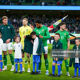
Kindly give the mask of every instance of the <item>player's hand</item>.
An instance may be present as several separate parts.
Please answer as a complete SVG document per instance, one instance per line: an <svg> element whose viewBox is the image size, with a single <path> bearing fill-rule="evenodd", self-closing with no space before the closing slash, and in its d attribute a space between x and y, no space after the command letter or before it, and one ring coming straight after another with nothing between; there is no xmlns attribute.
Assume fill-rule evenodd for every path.
<svg viewBox="0 0 80 80"><path fill-rule="evenodd" d="M33 44L33 40L31 40L32 45Z"/></svg>
<svg viewBox="0 0 80 80"><path fill-rule="evenodd" d="M43 36L39 35L39 38L43 38Z"/></svg>
<svg viewBox="0 0 80 80"><path fill-rule="evenodd" d="M26 38L26 36L23 37Z"/></svg>
<svg viewBox="0 0 80 80"><path fill-rule="evenodd" d="M9 43L11 39L7 39L9 40L6 40L7 45Z"/></svg>

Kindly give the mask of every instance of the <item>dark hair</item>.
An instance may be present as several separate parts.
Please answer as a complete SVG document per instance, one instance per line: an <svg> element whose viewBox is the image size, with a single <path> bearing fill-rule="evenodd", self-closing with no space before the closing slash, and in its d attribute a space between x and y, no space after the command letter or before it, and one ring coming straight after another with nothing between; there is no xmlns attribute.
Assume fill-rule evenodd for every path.
<svg viewBox="0 0 80 80"><path fill-rule="evenodd" d="M54 35L59 35L60 38L60 35L61 34L57 33Z"/></svg>
<svg viewBox="0 0 80 80"><path fill-rule="evenodd" d="M67 23L63 22L59 24L61 25L59 26L66 25L66 24Z"/></svg>
<svg viewBox="0 0 80 80"><path fill-rule="evenodd" d="M21 42L21 38L18 36L17 35L14 37L14 41L15 41L17 37L19 37Z"/></svg>
<svg viewBox="0 0 80 80"><path fill-rule="evenodd" d="M75 42L77 40L80 40L79 38L75 38Z"/></svg>
<svg viewBox="0 0 80 80"><path fill-rule="evenodd" d="M43 22L40 20L36 20L35 23L37 23L41 24Z"/></svg>
<svg viewBox="0 0 80 80"><path fill-rule="evenodd" d="M36 32L33 31L30 35L30 36L35 35L36 35Z"/></svg>

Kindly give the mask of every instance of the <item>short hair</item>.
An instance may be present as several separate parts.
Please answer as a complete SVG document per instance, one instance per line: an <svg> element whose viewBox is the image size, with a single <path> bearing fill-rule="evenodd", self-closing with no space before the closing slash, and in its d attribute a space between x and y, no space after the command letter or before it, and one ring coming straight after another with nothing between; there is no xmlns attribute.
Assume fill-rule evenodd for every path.
<svg viewBox="0 0 80 80"><path fill-rule="evenodd" d="M60 37L60 34L58 33L54 34L57 35Z"/></svg>
<svg viewBox="0 0 80 80"><path fill-rule="evenodd" d="M66 24L67 23L63 22L59 24L61 25L59 26L66 25Z"/></svg>
<svg viewBox="0 0 80 80"><path fill-rule="evenodd" d="M33 31L30 35L33 36L31 35L36 35L36 32Z"/></svg>
<svg viewBox="0 0 80 80"><path fill-rule="evenodd" d="M28 21L28 19L26 18L24 18L22 19Z"/></svg>
<svg viewBox="0 0 80 80"><path fill-rule="evenodd" d="M79 38L75 38L75 41L78 40L80 41L80 39Z"/></svg>
<svg viewBox="0 0 80 80"><path fill-rule="evenodd" d="M2 19L2 20L7 19L9 18L7 16L3 16Z"/></svg>
<svg viewBox="0 0 80 80"><path fill-rule="evenodd" d="M14 42L18 36L19 37L21 42L21 39L17 34L14 38Z"/></svg>
<svg viewBox="0 0 80 80"><path fill-rule="evenodd" d="M39 19L34 22L37 23L41 24L43 22Z"/></svg>

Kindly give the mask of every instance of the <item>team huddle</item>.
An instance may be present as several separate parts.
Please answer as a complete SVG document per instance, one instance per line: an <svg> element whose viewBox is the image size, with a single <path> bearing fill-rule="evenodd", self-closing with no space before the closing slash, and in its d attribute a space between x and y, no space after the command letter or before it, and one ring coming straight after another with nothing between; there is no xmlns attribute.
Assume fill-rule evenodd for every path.
<svg viewBox="0 0 80 80"><path fill-rule="evenodd" d="M34 29L29 26L28 25L28 19L26 18L25 17L22 21L23 26L19 28L19 35L16 35L15 32L14 27L12 25L8 24L8 18L7 16L3 16L2 19L3 24L0 27L0 71L8 70L7 69L7 50L10 57L10 59L12 66L12 67L10 71L15 71L16 74L18 71L18 62L20 65L20 73L24 72L25 70L24 66L25 62L24 56L25 54L26 53L28 65L28 69L27 72L30 72L32 73L30 74L40 74L41 72L41 65L42 63L41 64L42 53L43 53L45 61L46 73L44 74L49 75L49 71L48 68L49 70L48 55L48 46L47 41L50 37L49 31L47 27L43 25L42 24L41 20L38 20L35 22L36 28L34 28ZM79 73L78 76L80 79L80 60L77 56L77 58L74 58L70 59L70 64L68 58L64 57L66 58L54 58L53 56L52 70L52 74L49 76L56 76L55 73L55 66L57 63L58 69L58 77L60 77L62 73L62 62L65 61L65 65L67 74L67 76L70 76L69 71L69 65L71 68L72 64L74 64L74 76L72 77L76 77L77 75L77 68L79 69L78 72ZM66 25L63 21L60 25L60 30L59 30L55 33L53 45L52 43L52 50L59 49L65 50L69 50L70 46L70 38L69 33L66 28ZM73 51L74 49L78 50L80 49L79 40L80 39L76 39L75 42L75 46L74 44ZM33 64L33 71L31 72L30 65L30 58L32 54L33 56L33 60L32 58ZM3 54L3 59L2 56L2 52ZM3 65L4 63L4 67L3 69ZM36 66L36 70L35 72L35 68ZM14 55L13 53L14 50Z"/></svg>

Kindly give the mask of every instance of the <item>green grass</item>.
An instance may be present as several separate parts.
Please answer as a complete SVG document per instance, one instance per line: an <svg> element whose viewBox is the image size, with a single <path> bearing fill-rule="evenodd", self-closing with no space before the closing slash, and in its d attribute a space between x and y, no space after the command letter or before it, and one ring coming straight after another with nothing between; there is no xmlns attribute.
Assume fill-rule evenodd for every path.
<svg viewBox="0 0 80 80"><path fill-rule="evenodd" d="M74 70L72 66L69 71L70 71L70 73L71 77L67 77L66 75L66 71L64 61L63 62L63 73L61 77L54 77L46 76L45 73L45 66L44 62L45 64L44 59L42 55L42 67L41 71L42 73L38 75L32 75L29 73L27 73L27 64L25 64L25 69L26 71L21 74L19 73L15 74L14 72L10 72L11 65L8 65L8 70L6 71L0 72L0 80L73 80L78 80L78 78L74 78L74 79L72 77L74 74ZM51 47L53 46L49 45L49 52L48 56L49 64L49 72L51 75L52 71L52 59L50 55L51 51ZM12 64L10 62L9 55L8 58L8 64ZM32 69L32 57L31 59L31 71ZM56 67L56 74L57 72L57 65ZM74 47L73 46L72 44L70 48ZM26 58L25 57L25 59L26 59Z"/></svg>

